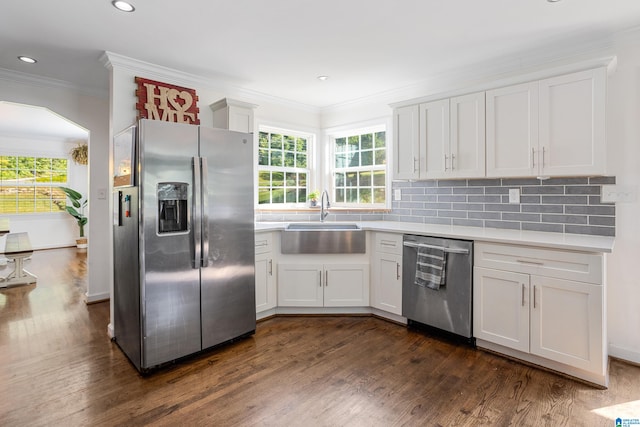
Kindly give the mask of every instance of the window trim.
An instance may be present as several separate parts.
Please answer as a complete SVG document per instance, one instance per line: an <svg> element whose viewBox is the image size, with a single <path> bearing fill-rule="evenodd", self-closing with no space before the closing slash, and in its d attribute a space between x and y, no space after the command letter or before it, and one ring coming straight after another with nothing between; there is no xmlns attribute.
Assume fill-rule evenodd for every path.
<svg viewBox="0 0 640 427"><path fill-rule="evenodd" d="M345 209L362 210L374 210L389 209L391 205L391 172L389 166L391 162L390 154L392 153L390 141L390 137L392 128L388 119L380 119L348 126L343 126L326 130L326 161L324 169L324 175L328 183L327 187L332 197L332 206ZM386 153L385 172L385 203L369 203L365 204L361 203L335 202L336 189L334 184L335 182L335 140L339 138L372 133L380 132L385 131L385 149ZM359 167L352 170L358 170L363 167Z"/></svg>
<svg viewBox="0 0 640 427"><path fill-rule="evenodd" d="M255 191L254 202L255 211L301 210L309 207L308 202L303 203L259 204L259 176L261 169L259 162L259 141L261 132L266 132L305 138L307 139L307 193L314 191L317 173L317 158L316 154L317 138L317 133L310 130L306 130L302 127L293 128L292 126L282 125L282 126L263 123L258 123L256 132L254 138L254 145L255 149L254 158L255 172L254 187ZM293 171L299 172L301 168L289 168ZM272 170L270 165L261 170Z"/></svg>

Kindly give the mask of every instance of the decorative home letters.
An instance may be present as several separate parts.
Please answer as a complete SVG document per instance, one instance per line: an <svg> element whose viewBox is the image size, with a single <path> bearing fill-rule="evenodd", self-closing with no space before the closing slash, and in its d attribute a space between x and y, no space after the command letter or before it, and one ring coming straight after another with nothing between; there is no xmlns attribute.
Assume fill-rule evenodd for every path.
<svg viewBox="0 0 640 427"><path fill-rule="evenodd" d="M201 124L198 117L199 109L196 103L198 100L195 90L146 79L139 77L135 77L135 81L137 85L136 93L138 100L136 107L139 119L144 118L165 121L198 125Z"/></svg>

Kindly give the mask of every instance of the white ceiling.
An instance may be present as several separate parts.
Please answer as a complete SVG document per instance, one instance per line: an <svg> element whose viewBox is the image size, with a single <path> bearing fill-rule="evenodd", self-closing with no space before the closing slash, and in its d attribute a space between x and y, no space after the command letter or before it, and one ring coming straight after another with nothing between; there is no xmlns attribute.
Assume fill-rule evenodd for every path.
<svg viewBox="0 0 640 427"><path fill-rule="evenodd" d="M82 88L107 92L108 72L98 59L104 51L171 68L230 85L315 107L327 107L420 83L432 77L495 59L526 57L527 53L571 44L608 39L619 32L640 24L640 0L563 0L554 4L543 0L237 0L131 0L137 10L133 13L123 13L112 7L110 0L20 0L3 2L0 18L0 68L62 80ZM29 55L38 59L38 63L31 65L18 62L17 55ZM315 79L320 75L331 76L325 83Z"/></svg>
<svg viewBox="0 0 640 427"><path fill-rule="evenodd" d="M45 138L69 142L87 142L89 134L87 130L77 125L58 115L46 108L0 101L0 135L9 137L32 138L40 139Z"/></svg>

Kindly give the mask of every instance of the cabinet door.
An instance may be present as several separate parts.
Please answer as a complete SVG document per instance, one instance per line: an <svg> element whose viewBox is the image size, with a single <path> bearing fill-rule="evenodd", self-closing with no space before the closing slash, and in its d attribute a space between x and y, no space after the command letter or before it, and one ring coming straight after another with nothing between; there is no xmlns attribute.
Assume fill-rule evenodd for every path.
<svg viewBox="0 0 640 427"><path fill-rule="evenodd" d="M393 162L393 175L395 179L419 179L419 163L420 161L418 106L416 105L398 108L394 112L394 132L395 140L393 145L394 149Z"/></svg>
<svg viewBox="0 0 640 427"><path fill-rule="evenodd" d="M538 146L538 82L532 82L493 90L486 92L486 154L487 176L492 177L521 177L536 176L538 172L538 162L535 156Z"/></svg>
<svg viewBox="0 0 640 427"><path fill-rule="evenodd" d="M531 314L531 353L579 368L599 373L603 373L603 286L532 275L531 279L532 291Z"/></svg>
<svg viewBox="0 0 640 427"><path fill-rule="evenodd" d="M450 103L448 99L420 104L419 109L420 118L419 120L421 156L419 160L420 178L440 178L448 176L449 171L450 147Z"/></svg>
<svg viewBox="0 0 640 427"><path fill-rule="evenodd" d="M351 307L364 306L369 306L369 277L368 272L369 268L368 264L328 264L324 266L324 306L328 307L345 306Z"/></svg>
<svg viewBox="0 0 640 427"><path fill-rule="evenodd" d="M605 108L606 70L601 68L539 81L540 125L539 143L541 151L540 161L543 167L542 174L550 176L600 174L605 174Z"/></svg>
<svg viewBox="0 0 640 427"><path fill-rule="evenodd" d="M255 282L256 312L258 313L276 307L276 291L273 266L273 259L270 253L263 253L256 255L255 260L256 269Z"/></svg>
<svg viewBox="0 0 640 427"><path fill-rule="evenodd" d="M322 266L317 264L278 264L278 306L285 306L312 307L323 307L323 273Z"/></svg>
<svg viewBox="0 0 640 427"><path fill-rule="evenodd" d="M399 315L401 315L402 307L402 256L388 253L376 252L373 256L371 268L372 270L371 305L376 308Z"/></svg>
<svg viewBox="0 0 640 427"><path fill-rule="evenodd" d="M451 121L450 151L447 168L450 172L448 176L458 178L485 177L485 92L456 97L450 99Z"/></svg>
<svg viewBox="0 0 640 427"><path fill-rule="evenodd" d="M529 275L505 271L474 267L474 291L473 335L477 338L529 353Z"/></svg>

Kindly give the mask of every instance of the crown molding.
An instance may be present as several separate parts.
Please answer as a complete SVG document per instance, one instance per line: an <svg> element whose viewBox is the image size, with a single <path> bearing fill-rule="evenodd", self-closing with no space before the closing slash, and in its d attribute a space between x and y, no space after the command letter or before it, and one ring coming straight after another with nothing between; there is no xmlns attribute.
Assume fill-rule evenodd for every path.
<svg viewBox="0 0 640 427"><path fill-rule="evenodd" d="M127 70L133 73L144 73L146 78L159 79L161 80L167 78L171 79L177 84L188 86L194 86L203 87L227 94L228 97L251 104L270 103L294 109L315 113L319 113L320 109L316 107L271 95L229 84L221 83L216 83L212 79L143 61L138 60L112 52L106 51L101 55L100 60L104 66L111 70L118 68Z"/></svg>
<svg viewBox="0 0 640 427"><path fill-rule="evenodd" d="M66 90L72 90L85 95L104 99L108 98L108 91L94 88L81 87L70 82L26 73L2 68L0 68L0 80L32 86L47 88L52 88Z"/></svg>

